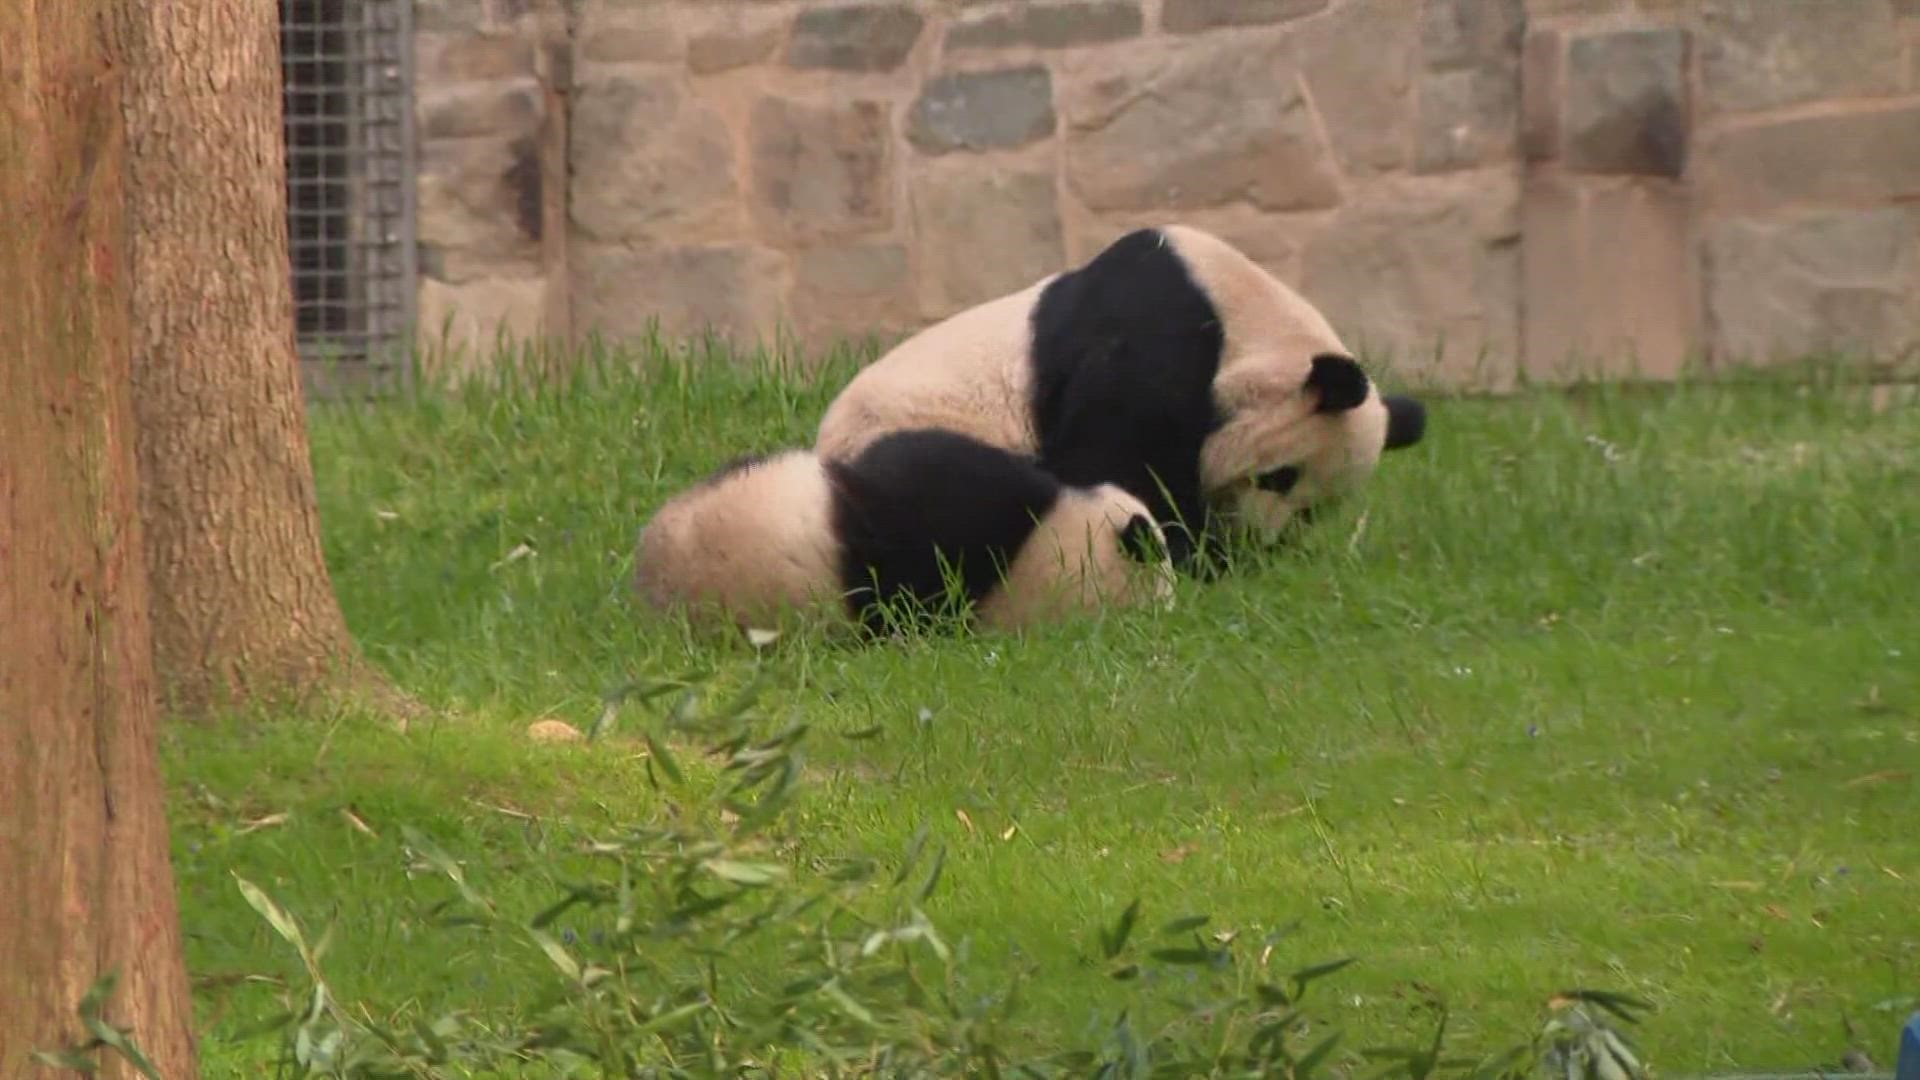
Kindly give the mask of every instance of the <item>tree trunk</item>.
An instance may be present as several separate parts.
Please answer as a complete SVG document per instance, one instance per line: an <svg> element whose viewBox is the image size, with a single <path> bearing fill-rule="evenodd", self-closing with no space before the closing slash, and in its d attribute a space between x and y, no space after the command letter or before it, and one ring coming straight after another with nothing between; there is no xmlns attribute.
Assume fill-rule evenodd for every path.
<svg viewBox="0 0 1920 1080"><path fill-rule="evenodd" d="M152 583L155 654L169 707L191 713L216 704L330 688L349 670L383 687L359 662L324 564L297 358L287 224L277 0L152 1L122 7L129 58L126 99L131 186L134 380L147 560Z"/></svg>
<svg viewBox="0 0 1920 1080"><path fill-rule="evenodd" d="M120 72L104 35L109 0L1 0L0 82L0 292L6 311L0 318L0 1079L51 1075L30 1054L81 1046L88 1040L75 1011L100 977L118 975L101 1019L124 1030L168 1080L195 1073L191 1015L158 765L147 585L143 573L129 376L129 325ZM108 1076L135 1076L119 1056L105 1051Z"/></svg>

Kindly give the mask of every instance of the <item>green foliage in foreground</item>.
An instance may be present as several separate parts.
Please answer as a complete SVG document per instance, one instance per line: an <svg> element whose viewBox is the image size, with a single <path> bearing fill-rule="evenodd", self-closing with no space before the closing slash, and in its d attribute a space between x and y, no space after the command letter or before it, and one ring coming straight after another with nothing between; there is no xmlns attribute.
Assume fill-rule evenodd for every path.
<svg viewBox="0 0 1920 1080"><path fill-rule="evenodd" d="M361 715L254 717L168 734L176 865L199 989L209 1073L257 1075L284 1000L310 1002L311 981L297 954L235 887L239 877L307 928L331 925L325 981L353 1026L507 1044L586 991L523 931L555 899L595 883L599 905L576 905L547 925L583 974L589 964L652 990L637 1025L688 1002L674 992L695 985L673 957L756 912L827 889L830 898L784 926L826 936L760 933L725 954L732 980L715 1000L765 1023L790 983L826 972L825 944L917 925L900 892L923 884L924 861L896 886L900 851L945 851L938 888L919 905L950 959L923 937L851 962L859 974L839 987L875 1016L910 1034L902 1054L928 1045L864 978L911 965L932 1004L912 1016L957 1045L1002 1047L1009 1060L1107 1052L1122 1006L1142 1046L1167 1031L1193 1037L1168 1053L1243 1050L1262 1007L1251 980L1353 956L1310 1000L1313 1028L1289 1039L1303 1056L1328 1030L1346 1033L1323 1066L1373 1070L1354 1048L1431 1045L1438 1001L1448 1016L1441 1056L1467 1061L1538 1037L1542 995L1561 985L1618 987L1658 1010L1638 1036L1666 1072L1832 1064L1850 1043L1891 1059L1891 1032L1920 985L1920 419L1912 407L1871 409L1863 393L1819 379L1527 394L1436 402L1427 443L1389 459L1364 499L1325 516L1304 550L1257 560L1232 579L1186 584L1173 613L1127 612L1027 633L930 638L865 649L803 633L758 652L743 642L700 638L633 609L624 597L633 534L654 506L707 469L745 450L805 443L849 365L780 377L718 356L684 361L658 353L595 355L572 377L431 390L398 402L316 408L313 435L328 556L357 637L396 679L441 713L403 735ZM592 744L531 745L529 722L557 717L589 730L613 687L685 681L728 699L756 677L770 730L805 729L805 783L781 817L740 834L711 800L731 751L707 759L712 731L671 732L673 693L617 713ZM659 972L617 963L618 867L715 842L786 872L771 887L706 880L743 896L647 959ZM1140 977L1116 982L1095 930L1142 899L1130 956ZM487 906L476 909L408 834L448 854ZM1159 948L1232 949L1221 967L1154 961ZM1155 929L1194 911L1210 917L1180 945ZM821 992L806 997L806 1016L852 1024ZM672 894L647 893L635 925L657 925ZM662 794L664 752L680 761L679 791ZM880 876L834 882L834 870L872 863ZM787 969L789 949L811 944L813 965Z"/></svg>

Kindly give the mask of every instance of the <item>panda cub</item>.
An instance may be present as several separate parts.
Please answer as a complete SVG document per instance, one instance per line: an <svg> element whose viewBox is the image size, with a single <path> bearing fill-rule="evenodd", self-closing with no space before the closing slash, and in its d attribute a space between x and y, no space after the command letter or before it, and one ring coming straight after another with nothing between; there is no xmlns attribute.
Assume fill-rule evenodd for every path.
<svg viewBox="0 0 1920 1080"><path fill-rule="evenodd" d="M1183 225L1130 231L1079 267L949 317L912 336L863 369L833 400L819 425L815 450L829 460L845 459L888 432L929 425L961 431L1002 449L1034 456L1041 467L1068 485L1116 484L1142 500L1166 530L1177 566L1191 567L1201 546L1217 554L1216 514L1275 537L1317 504L1355 490L1371 475L1382 452L1415 445L1425 432L1425 408L1415 398L1382 396L1319 311L1244 254L1209 233Z"/></svg>
<svg viewBox="0 0 1920 1080"><path fill-rule="evenodd" d="M965 612L989 627L1012 628L1106 605L1171 604L1174 578L1163 535L1140 500L1113 486L1077 488L1062 484L1027 460L955 432L921 428L887 433L843 461L826 461L809 451L789 450L736 460L662 506L639 535L633 582L636 593L653 607L726 617L741 627L771 627L782 610L822 610L875 634L889 629L889 609L933 610L946 600L949 576L957 578Z"/></svg>

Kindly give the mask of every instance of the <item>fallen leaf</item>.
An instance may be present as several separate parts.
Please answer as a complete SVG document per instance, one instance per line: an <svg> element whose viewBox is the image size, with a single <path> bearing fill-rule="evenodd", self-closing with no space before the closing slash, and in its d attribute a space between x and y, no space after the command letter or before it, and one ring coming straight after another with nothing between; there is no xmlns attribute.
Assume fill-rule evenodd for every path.
<svg viewBox="0 0 1920 1080"><path fill-rule="evenodd" d="M1909 771L1905 770L1889 769L1863 775L1847 781L1842 785L1849 788L1889 782L1905 779L1911 775Z"/></svg>
<svg viewBox="0 0 1920 1080"><path fill-rule="evenodd" d="M243 835L261 829L283 825L290 817L289 812L279 812L249 821L244 822L238 833Z"/></svg>
<svg viewBox="0 0 1920 1080"><path fill-rule="evenodd" d="M975 827L968 814L962 809L956 807L955 812L957 818L963 825L970 834L975 833Z"/></svg>
<svg viewBox="0 0 1920 1080"><path fill-rule="evenodd" d="M352 827L366 835L377 838L378 834L352 809L347 807L341 807L340 812Z"/></svg>
<svg viewBox="0 0 1920 1080"><path fill-rule="evenodd" d="M1762 910L1769 915L1781 921L1790 921L1791 917L1785 910L1777 905L1770 904L1764 906Z"/></svg>
<svg viewBox="0 0 1920 1080"><path fill-rule="evenodd" d="M1011 840L1018 830L1018 825L1017 824L1011 824L1000 834L1000 838L1003 842Z"/></svg>
<svg viewBox="0 0 1920 1080"><path fill-rule="evenodd" d="M534 722L527 728L527 735L536 742L550 743L582 741L585 737L583 733L565 721L550 718Z"/></svg>
<svg viewBox="0 0 1920 1080"><path fill-rule="evenodd" d="M1173 864L1184 862L1188 857L1199 850L1197 845L1190 843L1180 845L1172 849L1161 852L1159 857L1164 861Z"/></svg>

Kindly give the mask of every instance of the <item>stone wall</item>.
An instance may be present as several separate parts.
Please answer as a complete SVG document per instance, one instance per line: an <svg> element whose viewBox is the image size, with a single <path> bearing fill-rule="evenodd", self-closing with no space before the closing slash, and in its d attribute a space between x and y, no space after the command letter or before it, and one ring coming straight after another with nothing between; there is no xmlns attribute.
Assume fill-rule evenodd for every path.
<svg viewBox="0 0 1920 1080"><path fill-rule="evenodd" d="M1671 373L1689 353L1762 360L1828 345L1894 353L1920 335L1920 0L835 0L419 0L423 323L431 333L451 311L461 333L630 334L655 316L670 334L712 326L746 340L788 330L815 347L843 335L896 335L1062 268L1136 225L1180 219L1219 232L1307 293L1358 347L1440 380L1490 387L1595 361Z"/></svg>

